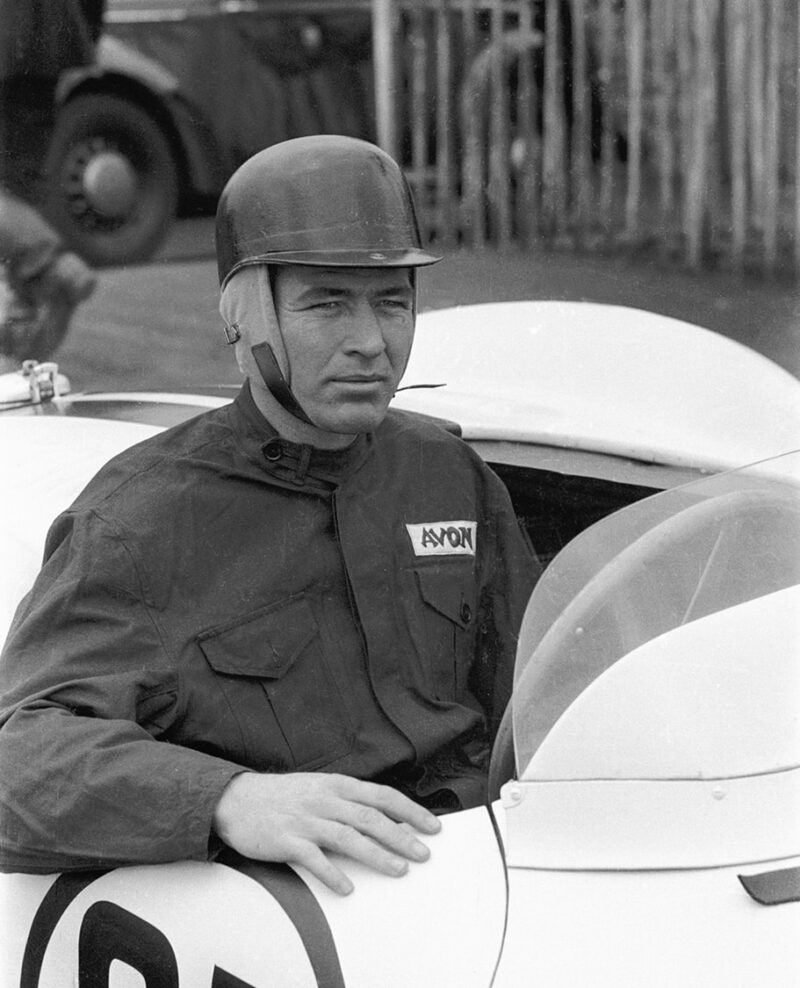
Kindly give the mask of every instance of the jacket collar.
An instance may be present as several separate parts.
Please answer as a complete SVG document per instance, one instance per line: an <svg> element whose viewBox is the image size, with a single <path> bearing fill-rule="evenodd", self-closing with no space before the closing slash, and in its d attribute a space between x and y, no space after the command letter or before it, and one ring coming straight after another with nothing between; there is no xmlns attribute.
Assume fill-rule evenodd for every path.
<svg viewBox="0 0 800 988"><path fill-rule="evenodd" d="M359 468L370 452L374 441L372 433L359 435L351 445L341 450L324 450L308 445L295 443L281 437L256 406L250 390L249 382L245 382L232 406L232 424L247 456L275 479L296 488L321 488L327 491L336 487Z"/></svg>

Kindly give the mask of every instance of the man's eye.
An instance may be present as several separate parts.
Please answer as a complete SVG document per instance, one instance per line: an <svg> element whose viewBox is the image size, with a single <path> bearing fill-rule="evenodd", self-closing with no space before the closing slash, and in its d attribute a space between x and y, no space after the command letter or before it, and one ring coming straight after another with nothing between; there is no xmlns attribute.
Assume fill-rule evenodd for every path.
<svg viewBox="0 0 800 988"><path fill-rule="evenodd" d="M397 310L406 311L410 309L410 302L405 299L397 298L393 299L391 298L382 300L381 303L384 307Z"/></svg>

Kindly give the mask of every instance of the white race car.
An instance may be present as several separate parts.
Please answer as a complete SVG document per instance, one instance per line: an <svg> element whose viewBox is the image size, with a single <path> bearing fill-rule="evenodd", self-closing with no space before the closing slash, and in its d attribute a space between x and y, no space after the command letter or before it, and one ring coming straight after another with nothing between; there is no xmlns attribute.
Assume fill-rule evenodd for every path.
<svg viewBox="0 0 800 988"><path fill-rule="evenodd" d="M357 885L353 896L338 898L305 872L225 854L216 860L44 876L0 875L0 986L28 988L107 986L111 988L266 988L274 986L390 986L797 985L800 977L800 452L800 382L765 358L700 328L632 309L581 303L487 304L423 314L397 406L447 420L501 474L547 568L531 599L522 628L512 700L492 754L492 805L448 816L430 844L432 859L397 881L342 861ZM228 399L219 395L63 395L56 369L39 366L0 382L0 454L4 465L0 637L35 572L47 525L109 456L165 426Z"/></svg>

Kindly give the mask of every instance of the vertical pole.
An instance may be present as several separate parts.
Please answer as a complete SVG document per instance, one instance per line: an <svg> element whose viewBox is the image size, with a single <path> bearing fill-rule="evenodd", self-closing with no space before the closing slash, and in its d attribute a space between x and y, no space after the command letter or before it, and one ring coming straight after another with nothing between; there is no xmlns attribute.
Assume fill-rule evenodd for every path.
<svg viewBox="0 0 800 988"><path fill-rule="evenodd" d="M411 172L407 176L415 193L423 235L427 240L435 230L436 219L431 208L432 197L428 182L428 175L430 152L429 144L430 124L428 83L429 71L428 66L427 11L423 9L409 12L407 43L410 49L410 104L408 108L408 116L411 141Z"/></svg>
<svg viewBox="0 0 800 988"><path fill-rule="evenodd" d="M545 0L544 106L543 165L542 227L544 236L552 240L564 231L565 191L564 173L566 157L565 148L565 126L563 70L559 0Z"/></svg>
<svg viewBox="0 0 800 988"><path fill-rule="evenodd" d="M738 270L743 267L747 228L746 138L746 121L747 105L746 78L747 37L744 4L743 0L729 0L727 29L728 65L728 96L730 128L731 206L731 225L732 229L731 260L734 268Z"/></svg>
<svg viewBox="0 0 800 988"><path fill-rule="evenodd" d="M677 73L678 136L679 142L678 167L683 196L682 233L686 234L687 219L685 205L691 154L691 137L693 113L692 50L692 33L690 25L690 0L676 0L674 41Z"/></svg>
<svg viewBox="0 0 800 988"><path fill-rule="evenodd" d="M396 86L396 70L394 56L394 33L395 21L392 9L392 0L372 0L373 64L374 62L377 141L380 147L393 157L397 158L397 126L395 100Z"/></svg>
<svg viewBox="0 0 800 988"><path fill-rule="evenodd" d="M772 0L767 9L769 17L767 36L767 60L765 80L765 103L764 107L765 135L764 255L765 271L769 274L774 273L777 261L779 188L779 118L780 96L779 64L783 21L783 0Z"/></svg>
<svg viewBox="0 0 800 988"><path fill-rule="evenodd" d="M573 64L571 97L573 113L573 123L571 139L571 154L573 221L578 245L584 242L589 221L591 196L590 183L590 107L588 75L587 71L588 51L586 24L587 12L585 0L572 0L572 48Z"/></svg>
<svg viewBox="0 0 800 988"><path fill-rule="evenodd" d="M482 90L480 70L477 57L477 30L476 23L478 12L475 0L466 0L463 8L464 26L465 62L466 71L461 90L462 125L465 147L462 165L462 174L464 213L464 224L469 234L469 241L473 247L482 247L486 240L485 195L485 137L487 110L485 103L488 94Z"/></svg>
<svg viewBox="0 0 800 988"><path fill-rule="evenodd" d="M673 215L674 191L674 170L675 148L673 102L675 90L672 54L673 50L674 26L672 19L674 12L673 6L655 3L650 7L651 31L652 71L659 183L659 201L660 221L665 237L662 247L666 248L670 225Z"/></svg>
<svg viewBox="0 0 800 988"><path fill-rule="evenodd" d="M749 0L750 17L748 26L750 39L749 78L750 90L748 102L750 113L750 178L752 194L753 223L759 231L763 230L764 202L764 177L765 171L764 148L765 135L764 120L764 15L763 0Z"/></svg>
<svg viewBox="0 0 800 988"><path fill-rule="evenodd" d="M625 7L625 44L628 81L628 153L627 184L625 208L625 237L630 243L638 239L639 211L641 196L641 173L644 87L645 37L644 13L640 0L627 0Z"/></svg>
<svg viewBox="0 0 800 988"><path fill-rule="evenodd" d="M440 1L435 18L437 41L436 93L436 199L437 233L444 246L451 246L454 240L452 199L453 193L452 161L453 129L452 96L453 61L452 56L451 17L446 4Z"/></svg>
<svg viewBox="0 0 800 988"><path fill-rule="evenodd" d="M504 69L504 9L503 0L493 0L490 8L491 16L490 108L491 106L488 197L494 223L493 232L497 243L502 249L509 246L511 238L511 215L510 198L511 186L509 172L509 130L507 86Z"/></svg>
<svg viewBox="0 0 800 988"><path fill-rule="evenodd" d="M800 274L800 72L798 72L798 81L795 88L796 112L796 121L795 125L796 131L795 168L794 176L795 186L795 218L794 241L795 267ZM800 70L800 12L797 17L796 54L796 67Z"/></svg>
<svg viewBox="0 0 800 988"><path fill-rule="evenodd" d="M715 0L694 0L692 25L694 70L693 74L695 101L693 121L691 157L687 185L686 211L687 223L687 260L690 267L696 269L700 267L703 248L703 234L708 212L708 192L707 173L712 120L715 96L715 75L711 23L715 13Z"/></svg>
<svg viewBox="0 0 800 988"><path fill-rule="evenodd" d="M610 241L612 230L612 215L614 176L615 136L613 70L613 55L615 28L612 0L601 0L600 76L602 100L601 166L600 189L600 218L605 238Z"/></svg>
<svg viewBox="0 0 800 988"><path fill-rule="evenodd" d="M538 95L532 63L542 42L534 31L532 4L525 3L520 12L519 32L525 41L520 52L518 69L519 85L517 104L518 138L524 153L518 172L519 185L516 202L517 225L524 246L531 246L535 241L537 222L537 183L540 170L541 151L536 119Z"/></svg>

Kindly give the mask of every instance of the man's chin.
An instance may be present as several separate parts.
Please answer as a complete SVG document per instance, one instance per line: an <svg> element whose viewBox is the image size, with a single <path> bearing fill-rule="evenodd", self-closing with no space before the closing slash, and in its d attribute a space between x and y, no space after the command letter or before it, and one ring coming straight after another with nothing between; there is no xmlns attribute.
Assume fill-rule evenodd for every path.
<svg viewBox="0 0 800 988"><path fill-rule="evenodd" d="M373 431L379 426L387 414L388 406L384 405L377 406L364 403L354 403L332 412L327 410L316 415L312 410L309 416L317 427L333 433L345 435L354 435Z"/></svg>

